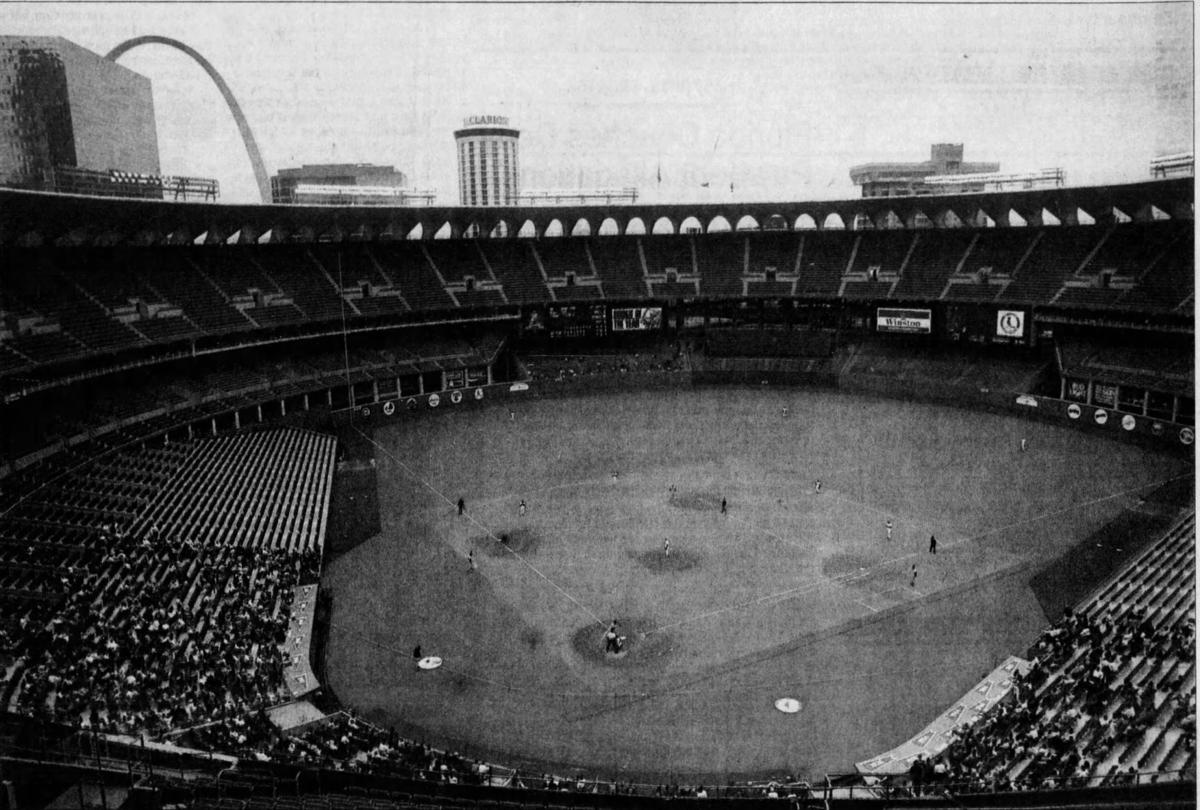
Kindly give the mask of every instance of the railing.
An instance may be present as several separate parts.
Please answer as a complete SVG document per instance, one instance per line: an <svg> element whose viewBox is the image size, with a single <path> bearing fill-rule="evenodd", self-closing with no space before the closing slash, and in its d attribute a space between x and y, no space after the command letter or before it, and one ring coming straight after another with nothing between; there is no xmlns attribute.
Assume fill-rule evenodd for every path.
<svg viewBox="0 0 1200 810"><path fill-rule="evenodd" d="M473 798L545 805L547 791L555 794L554 804L578 804L570 796L588 796L587 805L596 806L600 797L635 797L677 800L813 800L823 802L853 799L921 799L956 806L992 804L983 797L1000 797L1052 791L1064 804L1104 805L1103 795L1116 789L1195 784L1195 770L1182 770L1055 778L1014 786L1004 781L960 781L936 779L917 788L907 776L889 777L867 785L859 775L829 775L813 780L790 779L753 781L711 786L664 784L585 777L568 778L526 774L492 765L486 774L459 770L430 770L396 764L379 765L348 762L336 770L269 761L244 765L233 757L215 753L173 749L162 744L125 742L79 730L51 744L42 738L41 746L7 746L0 754L11 766L52 764L73 767L111 779L125 776L131 787L146 777L186 780L194 790L209 786L221 797L231 783L245 789L247 782L235 779L240 775L269 790L272 796L354 794L368 789L379 798L388 792L436 802L438 797ZM208 783L196 777L205 774L213 780Z"/></svg>

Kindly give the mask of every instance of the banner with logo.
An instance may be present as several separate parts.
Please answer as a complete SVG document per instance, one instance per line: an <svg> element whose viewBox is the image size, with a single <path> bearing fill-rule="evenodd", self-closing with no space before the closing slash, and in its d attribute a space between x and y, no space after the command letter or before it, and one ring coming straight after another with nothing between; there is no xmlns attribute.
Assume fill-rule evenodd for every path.
<svg viewBox="0 0 1200 810"><path fill-rule="evenodd" d="M877 308L877 331L912 334L929 334L931 330L931 309L909 309Z"/></svg>

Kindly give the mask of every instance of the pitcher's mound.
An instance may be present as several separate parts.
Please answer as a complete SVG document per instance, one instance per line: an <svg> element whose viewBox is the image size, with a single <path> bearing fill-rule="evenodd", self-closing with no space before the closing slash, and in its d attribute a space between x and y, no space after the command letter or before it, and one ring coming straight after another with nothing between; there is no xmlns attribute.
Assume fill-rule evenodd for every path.
<svg viewBox="0 0 1200 810"><path fill-rule="evenodd" d="M631 556L641 565L651 573L660 574L685 571L698 566L701 556L688 550L672 548L669 555L664 554L663 549L639 552L630 552Z"/></svg>
<svg viewBox="0 0 1200 810"><path fill-rule="evenodd" d="M535 554L540 544L541 538L535 531L527 528L520 528L512 530L497 530L494 537L487 534L471 538L471 546L491 557L511 557L511 551L524 556L529 556Z"/></svg>
<svg viewBox="0 0 1200 810"><path fill-rule="evenodd" d="M623 636L624 640L620 653L606 652L604 638L607 627L592 623L578 629L571 637L572 648L582 658L590 663L612 666L644 666L666 662L672 650L670 637L663 632L653 632L654 623L644 618L628 619L619 619L618 635Z"/></svg>

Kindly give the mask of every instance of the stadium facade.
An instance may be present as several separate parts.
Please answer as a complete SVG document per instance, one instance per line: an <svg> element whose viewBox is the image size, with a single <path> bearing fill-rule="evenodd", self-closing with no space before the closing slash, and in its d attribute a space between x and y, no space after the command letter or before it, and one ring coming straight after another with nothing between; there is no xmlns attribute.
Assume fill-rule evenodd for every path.
<svg viewBox="0 0 1200 810"><path fill-rule="evenodd" d="M1140 463L1189 466L1194 455L1194 182L1181 178L1141 184L989 194L739 204L452 208L257 206L96 199L0 190L0 239L11 269L0 277L0 424L0 502L5 566L0 581L13 676L5 685L15 793L24 807L48 775L74 786L93 770L158 807L171 804L263 810L360 806L369 789L374 807L521 807L666 808L684 799L715 808L700 794L582 777L561 782L432 751L349 713L331 711L288 727L283 746L275 719L329 683L319 652L332 624L321 560L360 543L334 515L355 464L335 464L341 449L390 431L428 432L432 421L500 405L503 430L522 430L514 410L584 394L737 386L754 396L825 391L952 407L959 420L1048 427L1065 451L1085 442L1096 452L1081 480ZM1175 517L1188 492L1131 495L1139 515L1158 515L1146 549L1082 605L1118 638L1145 636L1136 655L1074 639L1078 619L1047 630L1040 681L1021 681L1001 667L982 701L971 692L900 747L866 761L871 783L777 778L712 788L724 800L803 807L881 807L912 793L921 807L1186 807L1195 782L1194 517ZM184 611L172 643L104 652L102 626L87 612L99 604L123 637L149 637L156 600ZM987 743L1013 738L995 716L1069 744L1086 762L1056 752L1011 755ZM257 646L264 665L239 668L220 689L198 687L188 649L214 667ZM933 772L936 794L907 782L916 755L954 760L961 782ZM89 659L48 632L61 618L99 651ZM593 234L611 219L615 236L553 238L582 220ZM1093 661L1122 655L1111 683L1092 676ZM996 729L965 757L958 753L969 728ZM1078 713L1082 735L1041 726ZM371 649L396 680L410 667ZM434 239L449 234L508 232L510 238ZM1004 434L1019 462L1043 460ZM731 706L748 691L736 685L716 698ZM477 696L457 693L469 713L478 724ZM198 540L162 554L162 538ZM1021 708L1040 684L1041 709ZM1123 523L1117 545L1128 549L1133 532ZM273 617L266 625L245 620L247 610ZM525 221L535 237L511 238Z"/></svg>
<svg viewBox="0 0 1200 810"><path fill-rule="evenodd" d="M0 184L29 188L44 188L57 169L78 169L156 175L160 168L151 80L61 37L0 36L0 90L5 97L0 105Z"/></svg>

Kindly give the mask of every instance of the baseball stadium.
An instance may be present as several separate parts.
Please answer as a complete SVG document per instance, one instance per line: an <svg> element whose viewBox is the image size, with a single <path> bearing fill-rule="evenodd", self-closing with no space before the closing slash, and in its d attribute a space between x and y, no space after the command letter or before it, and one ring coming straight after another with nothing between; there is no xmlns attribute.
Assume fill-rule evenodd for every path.
<svg viewBox="0 0 1200 810"><path fill-rule="evenodd" d="M246 204L145 195L0 187L0 555L0 654L3 665L0 807L234 810L615 810L668 807L920 808L1195 807L1195 774L1194 179L1188 174L1130 183L807 201L449 206Z"/></svg>

